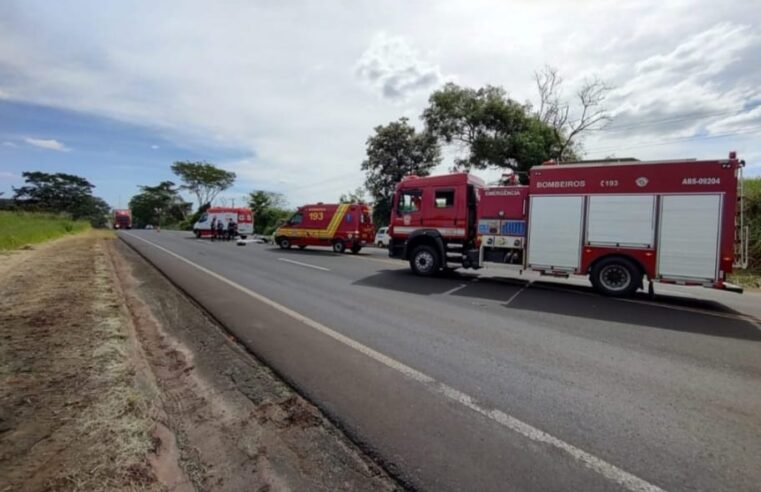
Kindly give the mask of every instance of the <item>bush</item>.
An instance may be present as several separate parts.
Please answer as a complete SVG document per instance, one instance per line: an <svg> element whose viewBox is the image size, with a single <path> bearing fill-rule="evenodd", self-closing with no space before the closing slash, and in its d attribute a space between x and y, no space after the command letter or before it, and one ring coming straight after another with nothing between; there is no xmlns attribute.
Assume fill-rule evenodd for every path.
<svg viewBox="0 0 761 492"><path fill-rule="evenodd" d="M761 178L752 178L744 180L745 200L745 222L749 227L750 231L749 246L749 262L748 271L761 272Z"/></svg>

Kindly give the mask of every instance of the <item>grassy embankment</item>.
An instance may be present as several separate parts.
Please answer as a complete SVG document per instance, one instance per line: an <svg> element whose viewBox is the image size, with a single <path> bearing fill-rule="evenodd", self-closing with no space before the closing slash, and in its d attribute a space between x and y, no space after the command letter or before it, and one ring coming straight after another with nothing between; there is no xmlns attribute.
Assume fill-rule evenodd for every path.
<svg viewBox="0 0 761 492"><path fill-rule="evenodd" d="M752 178L744 180L745 202L745 223L750 227L749 252L749 265L747 270L736 270L731 279L734 282L746 287L755 288L761 288L761 178Z"/></svg>
<svg viewBox="0 0 761 492"><path fill-rule="evenodd" d="M90 224L85 220L75 221L64 215L60 215L44 213L22 212L0 211L0 250L8 250L15 249L28 244L38 243L65 235L84 231L90 229Z"/></svg>

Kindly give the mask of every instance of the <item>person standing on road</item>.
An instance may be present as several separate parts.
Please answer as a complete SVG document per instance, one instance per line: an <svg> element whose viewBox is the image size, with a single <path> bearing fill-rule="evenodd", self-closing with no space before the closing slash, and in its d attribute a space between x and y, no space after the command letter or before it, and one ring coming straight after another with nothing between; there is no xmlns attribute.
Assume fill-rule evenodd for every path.
<svg viewBox="0 0 761 492"><path fill-rule="evenodd" d="M235 234L236 224L231 218L228 219L227 230L227 240L231 240L234 239Z"/></svg>
<svg viewBox="0 0 761 492"><path fill-rule="evenodd" d="M211 222L210 233L211 231L211 241L214 241L216 237L216 225L217 219L218 218L214 217Z"/></svg>
<svg viewBox="0 0 761 492"><path fill-rule="evenodd" d="M221 219L217 221L216 226L216 235L218 239L223 240L224 238L224 225L222 220Z"/></svg>

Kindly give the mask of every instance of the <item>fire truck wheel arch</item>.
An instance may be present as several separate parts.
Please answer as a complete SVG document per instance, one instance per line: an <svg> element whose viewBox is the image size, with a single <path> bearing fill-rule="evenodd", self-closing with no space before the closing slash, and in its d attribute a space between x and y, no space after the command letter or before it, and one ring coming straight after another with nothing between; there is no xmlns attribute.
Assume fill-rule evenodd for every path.
<svg viewBox="0 0 761 492"><path fill-rule="evenodd" d="M444 243L440 233L434 229L418 229L411 234L405 244L405 250L402 258L409 259L417 247L423 245L431 247L438 256L440 265L446 257Z"/></svg>

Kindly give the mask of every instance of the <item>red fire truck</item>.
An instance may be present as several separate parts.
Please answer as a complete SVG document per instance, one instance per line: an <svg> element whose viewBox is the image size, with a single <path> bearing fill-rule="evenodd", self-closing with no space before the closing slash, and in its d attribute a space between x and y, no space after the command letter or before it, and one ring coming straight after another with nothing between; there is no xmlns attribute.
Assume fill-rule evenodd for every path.
<svg viewBox="0 0 761 492"><path fill-rule="evenodd" d="M131 213L130 209L115 209L113 219L113 229L132 229Z"/></svg>
<svg viewBox="0 0 761 492"><path fill-rule="evenodd" d="M530 169L530 185L512 184L488 188L480 178L464 173L427 177L408 176L398 184L392 213L390 256L409 260L411 268L418 275L432 275L450 265L479 269L488 262L502 263L519 271L530 270L553 276L588 275L596 290L610 296L628 296L643 286L643 276L652 281L739 290L725 281L732 268L747 266L747 228L743 223L742 185L741 172L744 163L732 152L727 160L625 161L581 162L558 165L550 162Z"/></svg>
<svg viewBox="0 0 761 492"><path fill-rule="evenodd" d="M348 249L353 253L358 253L365 244L372 243L374 236L374 228L369 207L364 203L341 204L330 204L319 203L312 205L304 205L283 225L275 231L274 236L275 241L281 248L286 249L297 245L301 250L309 245L320 246L331 246L335 252L342 253Z"/></svg>

